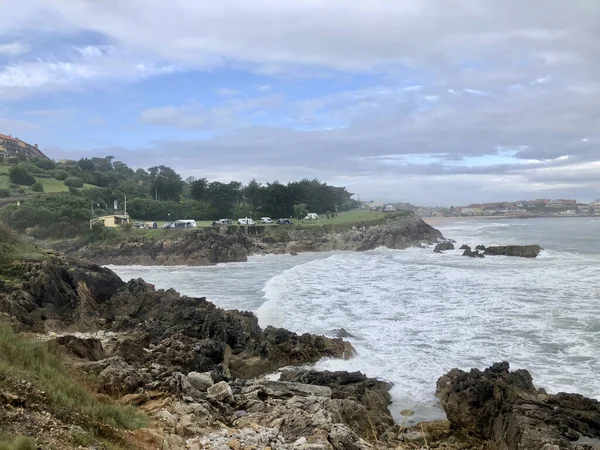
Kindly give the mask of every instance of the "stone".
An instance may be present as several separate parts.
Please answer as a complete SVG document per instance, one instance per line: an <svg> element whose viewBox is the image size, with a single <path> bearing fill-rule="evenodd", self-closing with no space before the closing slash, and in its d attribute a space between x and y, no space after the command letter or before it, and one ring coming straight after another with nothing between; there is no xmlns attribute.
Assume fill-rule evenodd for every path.
<svg viewBox="0 0 600 450"><path fill-rule="evenodd" d="M208 397L218 401L225 402L233 397L233 393L231 387L226 381L222 381L209 387L207 391L208 393Z"/></svg>
<svg viewBox="0 0 600 450"><path fill-rule="evenodd" d="M448 241L444 242L443 242L436 245L433 251L436 253L440 253L443 251L449 250L453 250L455 248L453 243Z"/></svg>
<svg viewBox="0 0 600 450"><path fill-rule="evenodd" d="M543 248L538 245L509 245L507 246L493 246L485 248L485 255L495 255L512 256L528 258L536 258L543 249Z"/></svg>
<svg viewBox="0 0 600 450"><path fill-rule="evenodd" d="M228 445L231 450L239 450L243 447L242 446L239 440L235 439L231 439L230 441L229 439Z"/></svg>
<svg viewBox="0 0 600 450"><path fill-rule="evenodd" d="M188 380L193 387L202 392L206 392L208 388L214 385L214 382L210 373L208 372L201 373L195 372L190 372L187 376Z"/></svg>
<svg viewBox="0 0 600 450"><path fill-rule="evenodd" d="M600 441L600 402L575 394L560 393L553 395L547 395L547 399L540 398L529 373L525 370L510 371L508 362L497 363L483 371L474 369L469 372L453 369L438 380L436 393L454 430L491 442L493 448L518 449L538 449L545 445L557 446L561 449L584 449L576 441L582 436Z"/></svg>
<svg viewBox="0 0 600 450"><path fill-rule="evenodd" d="M81 359L92 361L98 361L106 358L102 344L100 340L95 338L82 338L71 335L63 335L49 342L50 347L58 348L69 355Z"/></svg>

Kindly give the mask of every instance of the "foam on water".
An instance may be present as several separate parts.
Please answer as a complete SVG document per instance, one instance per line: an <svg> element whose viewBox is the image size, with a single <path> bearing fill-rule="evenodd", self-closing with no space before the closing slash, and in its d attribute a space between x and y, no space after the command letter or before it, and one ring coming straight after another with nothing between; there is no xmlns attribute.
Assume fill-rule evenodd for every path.
<svg viewBox="0 0 600 450"><path fill-rule="evenodd" d="M600 360L600 283L598 243L600 239L600 224L563 219L558 223L549 220L543 221L453 224L442 229L446 236L471 245L540 243L546 250L536 259L490 257L482 259L463 258L460 249L435 255L430 249L412 249L401 251L382 249L360 253L305 254L296 257L286 256L254 257L246 264L235 264L204 268L113 268L124 277L141 276L161 287L174 287L186 294L205 295L220 306L255 310L261 326L280 326L299 332L331 334L332 330L343 327L354 336L351 340L359 355L350 361L325 360L318 363L317 368L333 370L358 370L393 382L393 411L398 419L400 409L415 409L414 420L439 418L443 415L434 396L436 379L452 368L486 367L495 361L508 360L514 368L525 368L531 371L535 382L551 391L573 391L600 399Z"/></svg>

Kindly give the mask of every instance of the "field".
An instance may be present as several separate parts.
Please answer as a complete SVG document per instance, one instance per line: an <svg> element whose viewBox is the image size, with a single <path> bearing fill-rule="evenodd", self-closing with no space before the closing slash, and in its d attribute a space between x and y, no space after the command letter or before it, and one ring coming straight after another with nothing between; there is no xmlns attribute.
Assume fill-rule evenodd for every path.
<svg viewBox="0 0 600 450"><path fill-rule="evenodd" d="M69 188L61 181L53 178L48 178L36 177L36 181L42 184L45 193L51 193L68 192ZM11 166L6 164L0 164L0 189L10 189L10 181L8 173ZM89 188L94 186L86 184L85 183L83 189ZM25 186L21 186L30 192L32 192Z"/></svg>

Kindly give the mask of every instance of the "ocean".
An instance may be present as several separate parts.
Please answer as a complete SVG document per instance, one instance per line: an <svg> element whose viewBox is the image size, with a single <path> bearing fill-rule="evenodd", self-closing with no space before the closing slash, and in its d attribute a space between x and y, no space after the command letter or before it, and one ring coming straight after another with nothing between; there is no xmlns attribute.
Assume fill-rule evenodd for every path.
<svg viewBox="0 0 600 450"><path fill-rule="evenodd" d="M205 267L166 267L110 266L125 280L140 277L160 288L174 288L183 294L206 297L221 308L251 310L257 315L261 326L273 325L295 331L332 335L333 330L343 328L353 336L350 340L357 350L358 356L348 361L324 360L315 365L318 369L359 371L394 383L392 412L398 422L406 424L445 417L434 394L436 379L452 368L485 368L497 361L509 361L513 369L524 368L530 371L536 385L552 392L576 392L600 400L600 222L600 218L541 218L537 219L474 220L449 223L438 227L446 238L457 240L456 248L463 244L475 245L540 244L545 250L535 259L496 256L479 259L463 257L461 249L434 255L431 248L401 250L378 249L366 252L339 252L254 256L246 263L234 263ZM416 413L407 419L399 413L406 408Z"/></svg>

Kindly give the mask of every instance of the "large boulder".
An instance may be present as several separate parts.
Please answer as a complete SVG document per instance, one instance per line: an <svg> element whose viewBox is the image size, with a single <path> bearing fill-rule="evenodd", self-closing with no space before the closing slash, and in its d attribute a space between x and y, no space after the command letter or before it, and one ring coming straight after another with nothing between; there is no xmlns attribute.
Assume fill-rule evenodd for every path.
<svg viewBox="0 0 600 450"><path fill-rule="evenodd" d="M538 245L509 245L507 246L493 246L485 248L485 255L495 255L512 256L530 258L536 258L543 249L543 248Z"/></svg>
<svg viewBox="0 0 600 450"><path fill-rule="evenodd" d="M586 449L587 443L600 443L600 402L575 394L560 393L555 395L549 395L534 387L531 375L525 370L509 371L509 363L497 363L482 372L474 368L469 372L453 369L438 380L436 393L454 430L489 441L489 448L501 450L536 449Z"/></svg>
<svg viewBox="0 0 600 450"><path fill-rule="evenodd" d="M95 338L82 338L71 335L64 335L52 340L48 343L51 348L56 349L72 357L90 361L98 361L104 359L106 356L101 341Z"/></svg>

